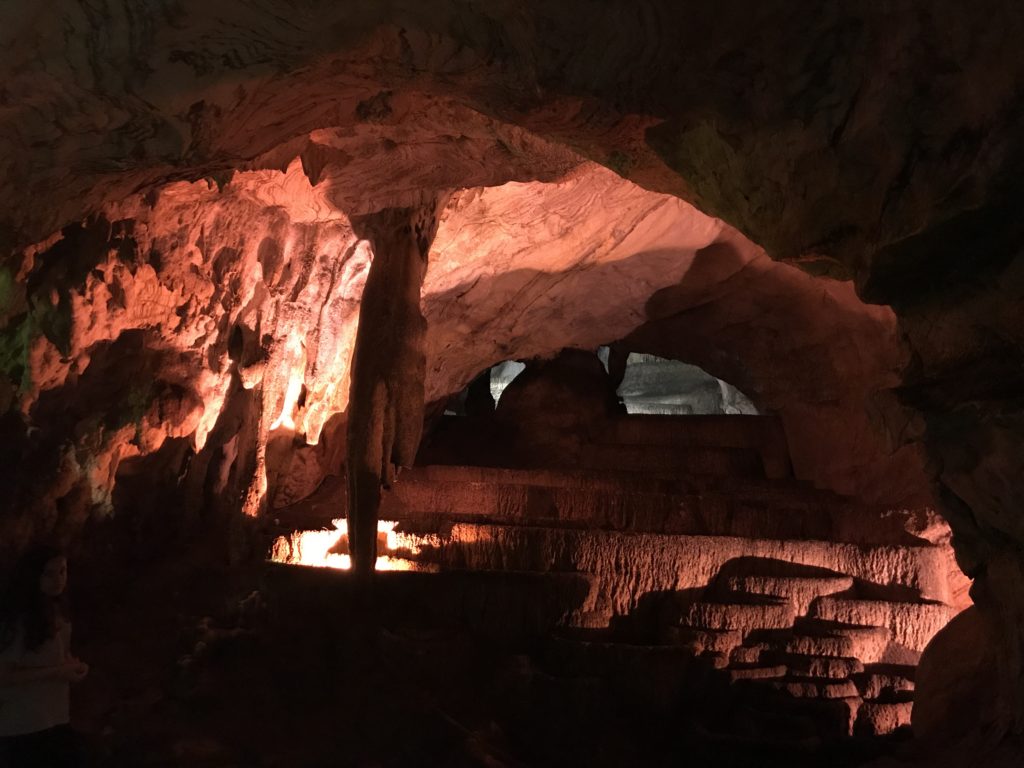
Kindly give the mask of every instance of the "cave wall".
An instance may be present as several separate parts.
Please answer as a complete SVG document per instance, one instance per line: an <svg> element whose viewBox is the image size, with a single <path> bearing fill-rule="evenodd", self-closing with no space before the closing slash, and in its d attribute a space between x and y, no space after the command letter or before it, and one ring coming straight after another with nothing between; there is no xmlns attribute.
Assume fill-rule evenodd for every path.
<svg viewBox="0 0 1024 768"><path fill-rule="evenodd" d="M276 168L303 149L311 169L322 145L310 132L398 118L406 94L455 95L456 101L569 146L650 188L681 195L738 227L773 254L852 275L878 249L983 201L1014 142L1021 68L1014 48L1024 21L1017 6L995 1L968 9L956 2L848 8L839 3L750 4L740 0L684 6L654 1L595 9L581 3L310 2L297 9L268 0L159 3L141 6L110 0L96 9L61 0L45 8L5 8L6 85L0 145L12 164L4 180L9 192L2 228L11 245L34 243L102 202L154 183L184 177L221 176L237 168ZM358 195L364 202L389 193L385 184Z"/></svg>
<svg viewBox="0 0 1024 768"><path fill-rule="evenodd" d="M199 348L164 339L167 313L183 303L150 276L163 270L151 264L121 271L87 244L70 250L92 255L81 265L45 254L76 237L125 242L145 235L124 229L114 237L69 223L168 184L207 180L215 187L242 173L283 173L262 184L274 207L239 218L242 229L281 215L298 175L323 184L319 199L372 210L453 185L441 163L412 189L397 189L392 176L374 164L354 195L343 171L332 182L331 161L343 169L355 155L337 142L363 126L396 125L418 110L409 104L449 98L456 106L564 145L649 189L678 196L735 227L773 257L812 272L854 279L862 298L892 306L910 350L901 390L875 410L894 441L923 445L964 566L975 582L1006 672L998 692L1002 730L1024 731L1024 648L1019 460L1022 437L1019 208L1024 64L1017 50L1024 14L1019 4L943 2L849 6L840 3L646 2L595 7L578 3L313 2L287 8L270 0L84 4L63 0L43 5L8 4L3 8L4 83L0 101L0 152L8 160L0 185L0 240L7 254L1 279L5 336L3 400L37 402L84 371L94 343L116 343L123 329L146 328L167 370L185 366L204 403L226 397L231 377L200 358L228 341L186 311L183 331ZM86 452L62 450L62 439L29 435L8 412L12 456L46 454L40 465L72 467L91 478L81 493L102 506L118 429L141 451L173 431L199 436L213 428L217 408L199 410L187 389L169 373L164 405L152 410L128 387L118 411L137 414L131 426L109 419L91 429L60 428L97 446ZM274 372L301 365L287 341L288 313L313 311L301 292L271 324ZM327 223L280 223L289 234L336 254L347 236L326 207ZM269 430L287 381L265 381L258 431ZM402 143L376 127L361 135L367 146L398 153ZM210 303L224 285L180 285ZM36 258L58 264L45 279L29 273ZM522 144L501 138L498 157L515 158ZM24 498L56 498L63 488L52 483ZM217 252L193 265L208 280ZM837 424L854 411L856 398L841 400ZM68 322L75 312L97 315L88 326ZM555 162L547 180L559 178L573 163ZM194 209L185 223L225 214ZM246 245L236 263L254 264L253 244ZM257 285L256 277L239 274L240 289ZM343 356L343 342L321 346ZM309 269L329 267L314 256Z"/></svg>
<svg viewBox="0 0 1024 768"><path fill-rule="evenodd" d="M359 304L373 250L341 210L326 204L295 160L286 171L241 172L225 185L179 182L108 204L100 215L23 253L7 314L7 403L23 415L10 429L33 435L41 450L74 456L75 466L55 466L43 475L60 479L28 507L16 502L6 520L26 535L41 513L80 486L83 503L75 519L109 513L120 459L156 453L166 438L188 438L195 459L177 469L188 478L182 504L193 511L214 504L253 515L306 498L329 475L342 472L351 367ZM480 370L509 357L551 357L567 346L588 349L622 337L638 348L693 362L747 389L759 404L784 416L798 476L826 487L888 503L919 501L924 484L916 452L909 447L893 457L863 408L874 392L894 387L907 360L890 310L860 303L849 284L813 276L772 260L735 230L674 197L646 191L603 167L578 160L554 182L504 182L500 168L494 185L455 191L442 213L423 288L427 360L426 401L438 403L467 384ZM525 156L520 172L546 173L551 157Z"/></svg>
<svg viewBox="0 0 1024 768"><path fill-rule="evenodd" d="M646 321L623 340L631 348L661 356L691 361L749 394L760 408L779 413L785 430L796 476L837 491L884 504L928 505L931 499L919 446L897 445L885 438L878 413L886 408L890 389L899 384L902 370L910 363L909 351L901 338L893 312L887 307L864 305L848 282L812 277L789 265L772 261L760 248L741 251L727 243L718 243L700 252L686 281L653 294L645 305ZM705 287L714 274L713 289Z"/></svg>

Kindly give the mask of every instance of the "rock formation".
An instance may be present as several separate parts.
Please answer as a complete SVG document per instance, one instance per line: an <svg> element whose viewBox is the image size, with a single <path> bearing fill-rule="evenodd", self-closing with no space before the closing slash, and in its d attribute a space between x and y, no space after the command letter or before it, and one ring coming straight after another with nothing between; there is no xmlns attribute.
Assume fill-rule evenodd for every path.
<svg viewBox="0 0 1024 768"><path fill-rule="evenodd" d="M613 682L626 664L633 676L656 678L663 659L676 658L672 676L632 705L638 716L654 720L681 709L689 720L727 740L755 737L757 745L780 745L795 737L818 745L892 733L910 724L918 660L930 641L964 605L965 576L950 566L950 546L933 511L881 508L822 492L785 475L768 478L765 472L787 467L784 432L767 416L722 415L675 417L627 415L609 407L609 378L595 356L573 350L544 365L529 367L506 389L507 413L495 415L491 436L503 443L501 449L474 441L482 417L462 416L466 429L446 428L441 441L421 450L419 462L385 496L381 514L389 518L388 565L442 575L529 578L549 583L551 595L526 612L531 617L515 630L497 604L463 618L480 634L535 633L530 645L555 645L560 662L547 672L569 682L582 675ZM330 568L346 565L323 554L336 550L325 514L336 514L339 500L328 490L282 515L283 535L274 546L274 560ZM922 735L943 730L947 719L942 692L924 705ZM966 687L975 681L959 673L952 685ZM794 720L782 729L776 719L788 715Z"/></svg>
<svg viewBox="0 0 1024 768"><path fill-rule="evenodd" d="M691 363L736 386L784 426L795 477L817 487L896 508L935 505L950 523L959 566L974 581L977 617L969 631L991 648L992 707L971 710L965 738L984 732L992 743L1024 738L1024 476L1022 187L1024 176L1024 61L1018 53L1024 10L1010 2L845 5L836 3L554 3L193 1L7 3L1 12L0 157L0 452L6 491L0 505L0 547L6 560L34 536L52 534L87 548L89 526L111 516L242 527L313 495L353 455L366 455L384 473L389 440L379 461L352 441L364 386L350 374L374 246L359 222L451 194L440 211L422 286L424 405L435 408L498 361L550 358L565 348L592 350L602 343ZM922 679L919 688L945 697L956 685ZM962 648L962 624L935 650ZM372 376L408 371L400 356Z"/></svg>
<svg viewBox="0 0 1024 768"><path fill-rule="evenodd" d="M360 303L359 324L352 361L346 465L349 483L348 516L353 571L362 576L373 573L376 560L377 528L381 488L391 486L398 468L412 466L419 445L424 416L425 342L426 324L419 308L428 253L436 231L439 205L437 201L417 209L389 209L359 218L355 226L372 244L374 255Z"/></svg>

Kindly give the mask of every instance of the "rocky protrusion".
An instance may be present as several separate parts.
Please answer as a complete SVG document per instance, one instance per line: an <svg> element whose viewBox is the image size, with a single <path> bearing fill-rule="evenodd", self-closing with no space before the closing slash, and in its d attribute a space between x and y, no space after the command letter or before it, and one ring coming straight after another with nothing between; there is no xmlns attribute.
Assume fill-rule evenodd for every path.
<svg viewBox="0 0 1024 768"><path fill-rule="evenodd" d="M374 257L363 293L351 375L347 452L349 487L348 517L352 566L357 574L372 574L376 560L377 526L381 487L391 486L397 467L411 466L418 448L423 424L426 323L420 308L420 293L426 270L428 253L443 205L436 200L421 208L389 209L353 220L354 229L373 244Z"/></svg>

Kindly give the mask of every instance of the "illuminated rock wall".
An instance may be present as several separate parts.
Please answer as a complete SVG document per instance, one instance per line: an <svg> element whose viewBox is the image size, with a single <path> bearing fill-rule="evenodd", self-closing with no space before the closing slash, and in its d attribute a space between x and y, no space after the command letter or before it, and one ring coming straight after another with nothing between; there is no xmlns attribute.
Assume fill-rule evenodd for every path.
<svg viewBox="0 0 1024 768"><path fill-rule="evenodd" d="M436 191L566 179L581 156L670 199L598 206L628 224L558 251L555 262L491 258L498 281L487 281L439 238L433 274L425 308L431 330L428 391L441 398L493 362L567 345L604 343L657 319L666 346L690 348L692 336L746 335L736 307L674 295L667 312L645 302L680 281L688 256L724 239L736 247L710 261L742 266L742 277L815 287L805 308L775 290L735 293L754 317L792 306L798 325L768 326L756 346L767 359L737 372L757 349L679 355L742 388L762 407L782 411L798 470L828 486L884 495L921 489L921 448L965 569L979 580L979 608L1005 674L996 692L994 732L1024 734L1024 634L1021 500L1021 200L1024 68L1018 50L1024 18L1019 4L844 5L657 2L600 6L565 3L277 3L272 0L93 5L60 0L42 5L7 3L2 12L4 56L0 115L3 359L4 465L12 468L3 542L23 542L33 529L76 528L93 510L107 507L120 458L142 459L166 438L219 444L195 466L218 467L236 450L252 467L226 472L225 498L255 500L264 493L269 432L292 398L310 438L344 399L335 364L345 356L346 321L368 253L347 239L344 215L418 203ZM133 368L92 390L86 362L133 328L146 336ZM492 242L510 247L556 223L520 218L520 232L507 232L495 214L504 204L486 192L456 197L453 207L495 224ZM336 445L319 456L300 447L281 458L305 469L283 498L299 498L336 459ZM597 264L583 256L630 237L640 214L663 235ZM259 326L239 331L241 364L225 372L233 319L250 316L254 299L261 305ZM544 302L556 284L588 295L570 312ZM874 325L854 343L833 337L833 318ZM256 276L260 244L268 266L281 259L281 277ZM873 420L905 456L889 463ZM639 329L637 350L673 357L652 339ZM294 370L322 370L306 388L291 386ZM569 335L548 328L568 316L585 318ZM852 283L820 283L781 261ZM790 352L790 330L818 360ZM695 203L685 226L666 209ZM483 288L499 302L456 301ZM351 270L329 290L335 265ZM489 242L467 229L477 253ZM865 309L858 295L888 308ZM865 397L880 387L896 395Z"/></svg>

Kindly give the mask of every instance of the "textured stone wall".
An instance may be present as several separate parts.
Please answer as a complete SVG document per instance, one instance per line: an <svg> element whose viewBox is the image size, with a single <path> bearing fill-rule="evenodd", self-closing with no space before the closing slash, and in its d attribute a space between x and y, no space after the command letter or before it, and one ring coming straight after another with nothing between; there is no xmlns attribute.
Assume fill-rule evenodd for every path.
<svg viewBox="0 0 1024 768"><path fill-rule="evenodd" d="M241 173L225 186L179 182L105 206L101 217L73 226L10 263L19 270L6 311L7 376L4 380L11 434L50 456L65 455L69 462L43 474L54 488L14 495L7 523L27 533L74 485L98 512L109 511L120 459L157 453L167 438L186 438L200 460L186 467L195 478L184 505L198 508L218 497L251 513L300 500L342 467L351 361L362 289L374 251L369 241L356 236L344 212L315 213L318 190L295 165L287 172ZM773 261L734 230L675 198L643 190L595 164L582 163L558 182L515 182L454 192L441 217L424 284L423 310L427 320L426 402L441 401L491 365L509 357L552 356L564 347L590 348L628 336L639 347L694 361L745 386L758 403L781 413L791 429L798 473L824 486L895 503L922 493L910 448L893 459L860 404L875 391L893 386L905 361L891 312L857 302L849 285L811 276ZM854 405L834 416L843 397ZM285 188L278 205L267 200Z"/></svg>
<svg viewBox="0 0 1024 768"><path fill-rule="evenodd" d="M208 464L224 464L234 437L254 451L253 469L224 475L244 499L263 492L268 436L289 402L322 426L345 400L336 378L369 252L351 236L344 215L415 203L442 190L541 180L563 193L581 156L668 198L630 204L597 195L591 201L627 223L595 241L573 237L577 218L520 219L523 237L551 234L581 261L551 263L497 259L466 229L498 277L482 283L439 233L433 286L444 305L425 304L428 321L483 285L504 303L466 301L448 328L435 322L428 339L428 392L439 397L498 359L543 353L561 310L544 302L555 284L589 297L576 340L587 347L626 335L646 322L714 321L722 299L694 307L674 296L667 313L644 301L683 280L684 256L726 239L743 255L757 242L768 256L744 257L765 282L784 260L810 273L852 279L861 298L894 309L862 311L848 284L826 286L819 312L802 317L808 348L832 354L831 320L852 314L878 323L879 333L838 355L831 422L790 410L786 425L797 444L821 446L838 431L864 447L865 468L875 447L862 408L899 444L923 446L963 567L977 580L978 604L1004 672L999 683L996 731L1024 732L1024 664L1022 482L1021 200L1024 68L1019 52L1024 10L1011 2L844 5L840 3L550 3L193 1L5 4L0 102L0 211L2 352L5 452L32 462L46 481L11 494L19 515L4 517L5 533L77 520L89 508L106 506L119 458L156 450L167 436L190 437L196 450L223 437ZM500 229L503 186L455 197L450 215L477 209L476 220L496 222L496 244L517 239ZM675 252L652 234L614 259L605 248L660 220L665 237L680 235ZM686 356L757 397L730 357L714 365ZM617 273L630 300L614 306L599 287L615 285ZM679 197L730 226L686 208L686 227L666 210L683 205ZM291 372L313 369L324 377L295 388ZM869 387L847 386L864 369L880 372ZM114 379L99 373L112 360L132 360ZM471 355L453 353L469 334L481 345ZM864 402L879 381L897 392ZM769 339L784 338L788 328L768 329ZM218 421L234 407L233 427ZM778 368L802 365L797 355Z"/></svg>

